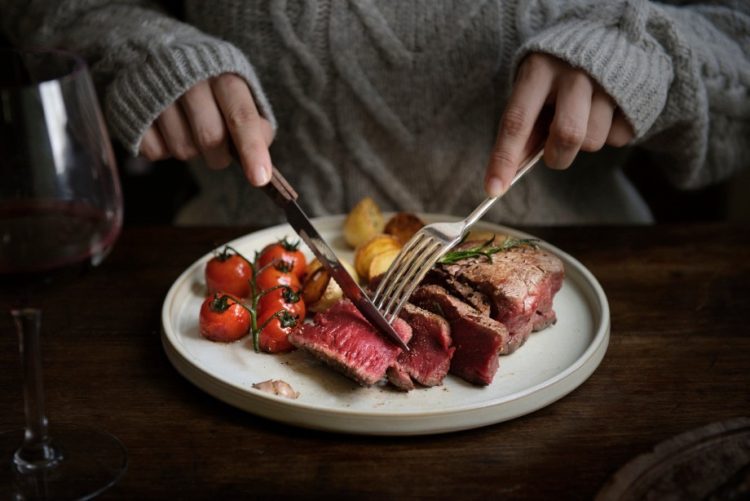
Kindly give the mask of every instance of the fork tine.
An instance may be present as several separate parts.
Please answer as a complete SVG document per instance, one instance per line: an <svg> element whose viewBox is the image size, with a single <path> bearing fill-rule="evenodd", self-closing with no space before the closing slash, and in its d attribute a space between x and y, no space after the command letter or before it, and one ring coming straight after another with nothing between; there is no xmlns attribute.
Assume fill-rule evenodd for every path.
<svg viewBox="0 0 750 501"><path fill-rule="evenodd" d="M383 301L391 294L392 290L397 284L406 269L402 264L407 264L413 261L412 255L418 256L426 245L432 240L421 233L418 237L411 240L405 245L389 268L386 274L381 280L376 290L373 301L377 308L381 309Z"/></svg>
<svg viewBox="0 0 750 501"><path fill-rule="evenodd" d="M423 277L439 257L443 248L442 242L433 240L424 253L412 262L405 273L398 282L397 287L388 296L388 302L382 310L386 316L390 315L392 317L389 321L397 316L401 308Z"/></svg>
<svg viewBox="0 0 750 501"><path fill-rule="evenodd" d="M392 295L399 284L403 279L404 275L408 272L409 266L420 258L424 253L425 248L429 245L431 240L428 238L423 238L417 245L413 246L411 250L400 255L402 259L398 263L394 261L388 272L381 282L383 286L379 294L376 299L376 304L379 310Z"/></svg>

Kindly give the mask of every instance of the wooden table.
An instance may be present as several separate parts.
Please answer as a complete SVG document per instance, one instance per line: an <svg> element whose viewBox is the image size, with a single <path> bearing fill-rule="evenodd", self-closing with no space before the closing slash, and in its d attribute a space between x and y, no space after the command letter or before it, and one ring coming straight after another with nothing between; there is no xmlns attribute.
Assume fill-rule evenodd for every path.
<svg viewBox="0 0 750 501"><path fill-rule="evenodd" d="M169 286L189 264L218 244L248 232L246 228L214 229L126 228L113 253L101 267L62 293L46 296L44 351L48 416L52 422L75 422L108 430L125 442L129 452L129 469L122 482L104 495L103 499L298 497L404 498L513 499L591 498L615 471L635 456L670 437L702 425L750 413L750 227L717 224L643 227L525 228L572 254L595 274L609 297L612 324L609 350L599 368L583 385L556 403L524 417L480 429L443 435L400 438L349 436L295 428L259 418L225 404L196 388L173 369L163 352L160 339L160 309ZM22 427L23 421L16 341L8 315L0 316L0 432Z"/></svg>

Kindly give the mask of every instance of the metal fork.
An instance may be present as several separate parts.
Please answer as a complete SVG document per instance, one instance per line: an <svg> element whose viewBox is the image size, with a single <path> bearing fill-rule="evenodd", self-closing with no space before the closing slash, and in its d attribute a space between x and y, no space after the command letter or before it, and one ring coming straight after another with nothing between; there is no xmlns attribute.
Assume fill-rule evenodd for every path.
<svg viewBox="0 0 750 501"><path fill-rule="evenodd" d="M488 197L463 220L455 222L445 222L429 224L420 229L403 247L379 284L373 297L373 302L390 324L397 318L404 304L432 266L453 247L463 239L470 227L480 219L502 195L495 197ZM543 149L539 149L526 160L511 181L509 188L519 180L536 164L543 154Z"/></svg>

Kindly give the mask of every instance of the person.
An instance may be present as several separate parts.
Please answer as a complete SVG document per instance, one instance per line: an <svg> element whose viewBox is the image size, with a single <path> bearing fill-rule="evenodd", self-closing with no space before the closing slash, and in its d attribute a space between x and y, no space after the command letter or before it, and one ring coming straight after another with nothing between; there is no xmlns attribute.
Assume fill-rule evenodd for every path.
<svg viewBox="0 0 750 501"><path fill-rule="evenodd" d="M386 210L467 214L487 195L504 193L523 158L540 136L544 142L544 163L552 169L535 168L494 206L485 219L511 224L651 223L648 207L620 168L632 149L647 151L675 187L697 188L726 179L747 163L750 108L750 7L745 1L671 5L642 0L576 1L536 0L393 1L349 0L186 1L180 21L151 2L86 0L16 2L1 0L4 30L15 44L65 47L80 52L90 63L112 135L132 153L156 160L172 157L190 161L202 192L178 214L178 224L247 224L282 220L280 211L255 188L268 182L273 163L299 192L301 205L315 215L344 213L364 196L371 196Z"/></svg>

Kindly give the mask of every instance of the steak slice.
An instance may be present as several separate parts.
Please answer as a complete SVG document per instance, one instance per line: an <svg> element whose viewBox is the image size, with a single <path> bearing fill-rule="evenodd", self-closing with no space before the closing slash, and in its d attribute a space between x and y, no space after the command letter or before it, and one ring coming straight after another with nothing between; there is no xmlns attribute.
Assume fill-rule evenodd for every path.
<svg viewBox="0 0 750 501"><path fill-rule="evenodd" d="M556 320L553 308L553 297L562 286L564 275L564 269L561 260L548 252L529 246L520 246L486 257L466 259L449 265L439 265L442 271L482 293L490 299L492 318L504 324L508 330L511 338L509 348L511 352L523 344L532 330L539 330L553 324Z"/></svg>
<svg viewBox="0 0 750 501"><path fill-rule="evenodd" d="M487 385L491 383L499 367L498 354L507 346L508 336L506 328L500 323L486 316L481 315L476 309L449 294L447 290L437 285L420 285L411 296L411 301L418 306L444 317L449 323L455 352L451 361L450 372L474 384Z"/></svg>
<svg viewBox="0 0 750 501"><path fill-rule="evenodd" d="M451 346L450 326L444 318L411 304L406 303L399 316L408 323L412 330L412 337L409 343L410 352L402 352L392 366L388 369L387 374L389 381L396 386L404 390L414 389L414 383L429 387L440 385L450 369L451 361L455 348Z"/></svg>
<svg viewBox="0 0 750 501"><path fill-rule="evenodd" d="M460 299L473 307L483 315L490 316L491 312L490 302L486 295L476 290L469 285L462 282L439 266L435 266L429 270L422 283L427 284L434 284L442 286L452 295Z"/></svg>
<svg viewBox="0 0 750 501"><path fill-rule="evenodd" d="M398 356L402 352L401 348L386 339L371 325L348 299L342 299L327 310L316 314L312 323L304 324L290 333L289 340L295 346L308 352L364 386L370 386L383 379L388 368L394 364ZM408 343L412 335L411 327L401 319L397 319L392 325L404 341Z"/></svg>

